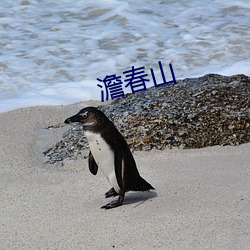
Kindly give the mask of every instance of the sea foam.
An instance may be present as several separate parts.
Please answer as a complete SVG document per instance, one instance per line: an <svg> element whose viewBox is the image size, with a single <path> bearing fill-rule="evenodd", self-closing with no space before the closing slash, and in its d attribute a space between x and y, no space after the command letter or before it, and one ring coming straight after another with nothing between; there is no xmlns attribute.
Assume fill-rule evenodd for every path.
<svg viewBox="0 0 250 250"><path fill-rule="evenodd" d="M12 1L2 0L0 8L0 33L1 37L0 60L1 79L0 84L0 112L37 105L54 105L67 104L87 100L100 100L101 96L97 78L103 79L107 75L119 75L123 76L123 72L135 67L145 67L145 71L150 77L150 69L153 68L156 75L160 77L158 61L162 62L167 79L171 80L168 64L172 64L176 79L199 76L209 73L218 73L226 75L243 74L250 76L250 52L249 48L250 40L249 18L250 4L243 1L212 1L206 0L201 2L197 0L185 1L129 1L101 0L95 1L77 0L73 2L68 0L54 2L49 0L33 1ZM152 86L152 81L146 87ZM128 88L124 92L130 92Z"/></svg>

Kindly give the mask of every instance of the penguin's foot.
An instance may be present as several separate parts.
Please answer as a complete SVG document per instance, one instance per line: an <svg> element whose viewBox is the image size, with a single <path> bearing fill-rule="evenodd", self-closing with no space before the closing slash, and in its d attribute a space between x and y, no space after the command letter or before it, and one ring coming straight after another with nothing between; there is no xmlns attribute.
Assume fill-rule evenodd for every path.
<svg viewBox="0 0 250 250"><path fill-rule="evenodd" d="M103 209L109 209L117 207L122 205L124 198L125 197L119 196L118 200L113 201L101 207Z"/></svg>
<svg viewBox="0 0 250 250"><path fill-rule="evenodd" d="M106 198L113 197L117 196L119 194L113 189L115 188L111 188L108 192L105 193L105 196Z"/></svg>

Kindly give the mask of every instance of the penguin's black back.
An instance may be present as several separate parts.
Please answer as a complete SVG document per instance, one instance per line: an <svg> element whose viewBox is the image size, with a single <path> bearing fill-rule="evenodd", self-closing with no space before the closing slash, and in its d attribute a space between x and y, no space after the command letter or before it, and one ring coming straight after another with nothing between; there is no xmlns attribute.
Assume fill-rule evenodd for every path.
<svg viewBox="0 0 250 250"><path fill-rule="evenodd" d="M124 164L123 183L125 191L147 191L151 189L154 189L148 182L141 177L137 168L136 163L128 145L125 139L124 138L111 121L109 119L110 123L108 129L104 129L101 133L103 137L111 147L114 152L116 147L118 147L122 151L123 161L124 159Z"/></svg>

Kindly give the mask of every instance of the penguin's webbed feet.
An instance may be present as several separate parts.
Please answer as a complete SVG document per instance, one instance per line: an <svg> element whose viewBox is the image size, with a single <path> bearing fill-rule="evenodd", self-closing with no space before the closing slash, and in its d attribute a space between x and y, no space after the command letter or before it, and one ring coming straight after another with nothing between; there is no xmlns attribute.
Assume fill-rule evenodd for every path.
<svg viewBox="0 0 250 250"><path fill-rule="evenodd" d="M122 205L124 198L123 196L119 196L118 200L113 201L101 207L101 209L109 209L117 207Z"/></svg>
<svg viewBox="0 0 250 250"><path fill-rule="evenodd" d="M105 193L105 196L106 198L113 197L117 196L118 194L113 187L109 190L109 191Z"/></svg>

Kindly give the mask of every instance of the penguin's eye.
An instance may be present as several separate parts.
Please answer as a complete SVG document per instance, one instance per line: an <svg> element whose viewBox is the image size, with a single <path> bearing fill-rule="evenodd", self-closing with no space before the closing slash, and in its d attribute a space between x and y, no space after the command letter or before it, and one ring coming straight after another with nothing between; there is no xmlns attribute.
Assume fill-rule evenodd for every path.
<svg viewBox="0 0 250 250"><path fill-rule="evenodd" d="M88 116L88 112L84 112L86 113L82 113L78 114L83 118L86 119Z"/></svg>

